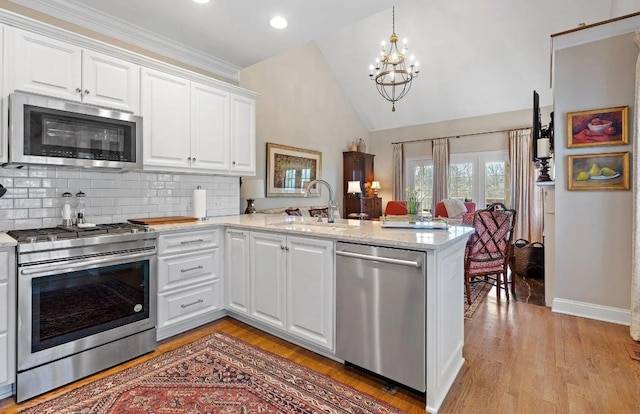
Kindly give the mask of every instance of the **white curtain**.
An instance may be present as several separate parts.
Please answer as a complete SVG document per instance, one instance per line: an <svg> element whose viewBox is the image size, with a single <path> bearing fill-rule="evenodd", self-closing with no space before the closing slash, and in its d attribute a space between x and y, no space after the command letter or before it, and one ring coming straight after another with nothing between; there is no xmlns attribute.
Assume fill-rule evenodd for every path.
<svg viewBox="0 0 640 414"><path fill-rule="evenodd" d="M448 198L449 168L450 164L449 149L449 142L448 138L443 138L441 139L436 139L432 141L433 167L433 197L431 211L435 213L435 204L440 200Z"/></svg>
<svg viewBox="0 0 640 414"><path fill-rule="evenodd" d="M633 144L635 151L633 151L633 173L634 179L631 180L633 188L633 221L632 244L632 280L631 303L631 319L630 334L634 340L640 341L640 233L640 212L638 208L640 207L640 181L637 176L640 170L640 163L638 155L638 148L640 148L640 86L640 54L636 64L635 103L632 115L634 119ZM640 32L636 32L635 42L640 48Z"/></svg>
<svg viewBox="0 0 640 414"><path fill-rule="evenodd" d="M532 160L533 137L530 128L509 131L509 151L511 186L511 207L516 210L516 221L514 227L514 235L513 240L523 239L533 242L542 242L543 210L542 189L534 185L537 178L535 165Z"/></svg>
<svg viewBox="0 0 640 414"><path fill-rule="evenodd" d="M405 200L404 170L404 166L403 143L394 143L393 146L393 189L392 187L393 195L393 200Z"/></svg>

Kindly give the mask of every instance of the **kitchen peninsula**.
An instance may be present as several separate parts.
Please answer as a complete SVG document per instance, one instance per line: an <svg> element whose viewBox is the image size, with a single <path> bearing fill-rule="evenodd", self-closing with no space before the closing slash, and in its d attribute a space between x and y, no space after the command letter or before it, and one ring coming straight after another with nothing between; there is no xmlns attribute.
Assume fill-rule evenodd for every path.
<svg viewBox="0 0 640 414"><path fill-rule="evenodd" d="M472 229L454 226L437 230L417 230L381 227L381 222L337 219L335 223L319 222L315 219L280 215L250 214L214 217L201 221L151 226L145 237L157 238L157 264L151 274L157 278L157 339L164 339L228 315L264 331L338 361L349 360L340 353L338 345L341 341L339 296L354 293L363 301L378 304L385 300L391 311L375 306L365 313L367 320L361 323L356 319L346 338L358 331L376 335L375 343L391 345L370 349L375 361L384 351L387 360L414 365L419 373L417 381L407 385L426 394L426 411L437 412L463 363L462 352L464 340L463 295L463 254L465 242ZM373 286L372 290L338 289L341 262L346 254L337 247L346 245L409 253L420 259L402 259L370 258L368 270L360 274ZM4 396L10 395L14 374L15 349L0 347L0 356L12 362L5 366L6 386L0 388ZM16 281L12 239L4 234L0 241L4 247L9 287L15 286ZM420 288L400 288L391 293L384 288L397 285L404 268L420 281ZM8 344L12 344L15 333L15 313L8 311ZM407 358L395 345L413 344L418 351L414 358ZM421 302L421 315L406 312L416 302ZM386 368L371 367L352 361L356 365L384 374ZM390 330L380 331L371 323L383 321ZM384 376L406 385L392 373ZM347 252L346 256L361 257L358 253ZM16 299L9 295L7 304Z"/></svg>
<svg viewBox="0 0 640 414"><path fill-rule="evenodd" d="M318 223L316 218L261 214L210 217L207 221L153 226L159 233L159 262L162 261L163 237L194 235L192 240L181 239L180 243L195 244L200 240L207 244L203 231L210 235L210 228L225 233L214 236L224 248L224 303L218 306L224 313L258 328L331 358L341 360L336 351L339 332L336 327L336 320L341 317L336 311L336 281L337 273L336 242L422 252L426 259L422 265L424 273L424 356L423 387L411 387L426 392L426 411L437 412L463 363L462 351L464 342L463 291L463 256L465 243L473 228L452 226L437 230L419 230L381 227L381 222L337 219L335 223ZM202 300L199 296L184 295L184 306L198 306L192 304ZM380 311L372 315L370 319L385 319L387 315ZM399 309L403 309L405 296L396 298ZM386 292L377 292L379 297L369 298L371 302L379 300ZM159 338L163 329L161 316L158 322ZM367 326L361 330L376 330ZM407 316L399 324L411 318ZM385 342L381 336L377 342ZM401 343L403 338L394 338Z"/></svg>

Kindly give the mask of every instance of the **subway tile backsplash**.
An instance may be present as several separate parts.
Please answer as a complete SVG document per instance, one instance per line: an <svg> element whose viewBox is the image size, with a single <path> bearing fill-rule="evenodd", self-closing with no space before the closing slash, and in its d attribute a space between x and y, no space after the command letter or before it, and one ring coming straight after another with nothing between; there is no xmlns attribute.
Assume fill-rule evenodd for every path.
<svg viewBox="0 0 640 414"><path fill-rule="evenodd" d="M56 167L39 167L31 166L20 169L14 168L0 168L0 183L9 190L0 200L0 231L47 227L53 227L61 224L62 205L63 201L62 194L67 191L75 195L81 189L86 195L86 221L97 224L123 222L130 218L172 216L190 216L192 212L192 192L199 186L207 190L207 211L208 217L239 214L239 177L185 174L175 173L91 171Z"/></svg>

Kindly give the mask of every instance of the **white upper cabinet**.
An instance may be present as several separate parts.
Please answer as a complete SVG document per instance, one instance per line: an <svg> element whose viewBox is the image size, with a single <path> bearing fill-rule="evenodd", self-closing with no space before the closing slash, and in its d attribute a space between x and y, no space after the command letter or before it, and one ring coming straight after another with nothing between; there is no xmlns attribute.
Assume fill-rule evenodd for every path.
<svg viewBox="0 0 640 414"><path fill-rule="evenodd" d="M228 171L230 154L229 105L230 96L228 92L216 89L202 84L192 83L191 90L191 141L192 167L198 169Z"/></svg>
<svg viewBox="0 0 640 414"><path fill-rule="evenodd" d="M0 81L0 153L0 163L4 163L8 162L8 102L4 90L4 82ZM4 63L4 26L0 25L0 68L3 68ZM4 69L2 71L4 74Z"/></svg>
<svg viewBox="0 0 640 414"><path fill-rule="evenodd" d="M142 73L142 98L141 111L143 119L144 151L143 162L145 170L162 170L192 172L251 175L255 174L255 100L159 71L143 68Z"/></svg>
<svg viewBox="0 0 640 414"><path fill-rule="evenodd" d="M86 103L129 111L138 114L140 110L140 67L132 63L92 51L83 50L82 57L82 101Z"/></svg>
<svg viewBox="0 0 640 414"><path fill-rule="evenodd" d="M256 136L255 107L255 101L254 99L233 95L231 102L231 115L232 119L231 136L232 147L231 160L231 172L244 173L248 175L255 174L256 168L256 150L255 146Z"/></svg>
<svg viewBox="0 0 640 414"><path fill-rule="evenodd" d="M165 168L189 169L191 165L190 138L190 82L179 77L148 69L142 69L142 88L141 111L143 119L143 165L146 170L150 166Z"/></svg>
<svg viewBox="0 0 640 414"><path fill-rule="evenodd" d="M7 28L5 39L5 47L6 71L5 76L6 94L18 90L111 108L139 113L139 89L140 67L135 64L99 53L83 49L75 45L15 28Z"/></svg>

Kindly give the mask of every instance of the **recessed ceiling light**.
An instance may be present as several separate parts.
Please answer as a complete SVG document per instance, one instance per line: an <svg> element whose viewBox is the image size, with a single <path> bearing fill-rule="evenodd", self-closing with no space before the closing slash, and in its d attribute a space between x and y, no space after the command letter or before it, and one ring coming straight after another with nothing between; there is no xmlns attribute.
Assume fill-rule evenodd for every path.
<svg viewBox="0 0 640 414"><path fill-rule="evenodd" d="M275 16L269 22L272 27L278 29L282 29L287 27L288 23L286 19L284 17L280 16Z"/></svg>
<svg viewBox="0 0 640 414"><path fill-rule="evenodd" d="M193 0L194 2L204 4L209 2L211 0Z"/></svg>

